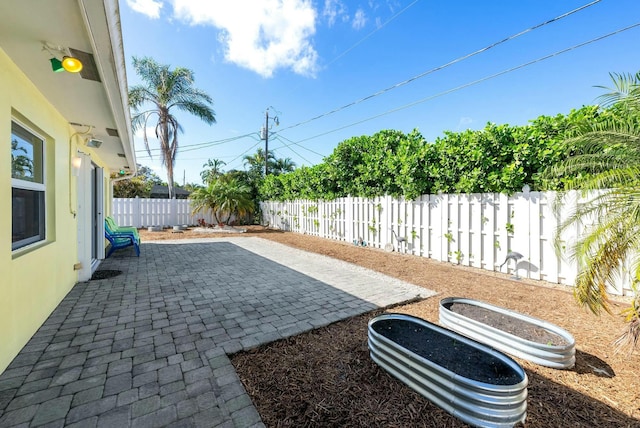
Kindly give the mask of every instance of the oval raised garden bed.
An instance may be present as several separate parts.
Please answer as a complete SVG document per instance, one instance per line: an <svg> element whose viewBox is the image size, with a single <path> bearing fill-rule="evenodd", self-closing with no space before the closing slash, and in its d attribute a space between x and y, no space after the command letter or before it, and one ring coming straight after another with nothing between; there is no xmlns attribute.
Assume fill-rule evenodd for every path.
<svg viewBox="0 0 640 428"><path fill-rule="evenodd" d="M402 314L383 314L371 320L368 325L368 341L371 359L392 375L452 415L471 425L486 427L509 427L524 421L526 416L527 376L521 366L511 358L496 350L449 330L419 318Z"/></svg>
<svg viewBox="0 0 640 428"><path fill-rule="evenodd" d="M565 330L555 325L542 320L476 300L456 297L450 297L441 300L439 314L440 324L457 332L509 354L535 363L544 366L559 369L565 369L572 368L575 363L575 340L572 335Z"/></svg>

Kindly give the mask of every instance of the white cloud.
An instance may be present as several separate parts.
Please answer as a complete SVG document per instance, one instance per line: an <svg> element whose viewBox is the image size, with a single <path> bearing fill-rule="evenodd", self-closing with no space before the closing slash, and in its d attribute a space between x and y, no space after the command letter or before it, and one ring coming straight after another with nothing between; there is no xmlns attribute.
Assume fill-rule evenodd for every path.
<svg viewBox="0 0 640 428"><path fill-rule="evenodd" d="M367 19L365 15L365 13L363 9L359 8L356 12L353 19L352 23L352 27L357 30L359 30L363 28L366 24Z"/></svg>
<svg viewBox="0 0 640 428"><path fill-rule="evenodd" d="M265 77L270 77L278 68L288 68L301 75L314 75L317 69L317 53L312 44L312 38L315 33L316 12L309 0L276 0L244 1L172 0L176 18L192 25L207 25L215 27L221 31L217 38L223 45L225 60L256 72Z"/></svg>
<svg viewBox="0 0 640 428"><path fill-rule="evenodd" d="M325 0L324 8L322 14L327 20L328 27L332 27L338 17L344 21L349 19L346 6L339 0Z"/></svg>
<svg viewBox="0 0 640 428"><path fill-rule="evenodd" d="M395 9L399 9L401 5L401 3L395 0L387 0L387 6L392 13L393 13L397 10Z"/></svg>
<svg viewBox="0 0 640 428"><path fill-rule="evenodd" d="M127 0L128 6L133 10L142 14L143 14L152 19L158 19L160 15L160 9L162 8L163 4L161 0Z"/></svg>

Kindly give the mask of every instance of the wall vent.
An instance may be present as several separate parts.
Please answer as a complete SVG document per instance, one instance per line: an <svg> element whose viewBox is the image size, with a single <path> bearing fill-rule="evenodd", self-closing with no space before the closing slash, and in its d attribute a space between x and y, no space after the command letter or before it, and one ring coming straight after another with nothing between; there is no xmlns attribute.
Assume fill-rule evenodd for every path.
<svg viewBox="0 0 640 428"><path fill-rule="evenodd" d="M83 79L91 80L101 82L101 81L94 58L92 54L71 48L69 48L71 55L77 58L82 62L83 66L82 70L79 73Z"/></svg>

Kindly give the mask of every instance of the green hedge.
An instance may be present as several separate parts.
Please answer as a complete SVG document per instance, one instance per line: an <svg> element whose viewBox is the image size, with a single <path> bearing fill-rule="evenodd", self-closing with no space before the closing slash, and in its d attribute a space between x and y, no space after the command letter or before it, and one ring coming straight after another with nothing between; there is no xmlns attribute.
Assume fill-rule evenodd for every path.
<svg viewBox="0 0 640 428"><path fill-rule="evenodd" d="M371 136L354 137L340 143L323 162L312 167L301 167L291 173L267 176L260 188L260 199L265 200L321 199L328 200L348 196L371 197L389 195L414 199L423 194L442 193L517 192L526 184L533 190L558 190L567 178L544 180L539 175L544 168L561 160L571 154L571 148L566 142L577 129L600 120L609 113L594 106L585 106L566 115L541 116L524 126L497 125L489 122L483 130L445 133L433 143L428 143L416 129L408 134L394 130L383 130Z"/></svg>

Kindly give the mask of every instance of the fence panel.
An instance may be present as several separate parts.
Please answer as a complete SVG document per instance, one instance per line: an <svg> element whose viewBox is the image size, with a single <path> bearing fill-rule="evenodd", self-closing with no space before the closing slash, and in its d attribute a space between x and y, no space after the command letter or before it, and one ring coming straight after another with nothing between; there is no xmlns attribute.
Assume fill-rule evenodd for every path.
<svg viewBox="0 0 640 428"><path fill-rule="evenodd" d="M388 243L395 250L440 261L480 268L485 270L517 273L521 277L569 285L573 284L577 270L575 263L557 255L554 244L555 231L562 218L566 218L580 202L575 194L564 202L561 212L557 214L552 208L556 193L529 192L526 188L518 194L425 195L411 202L386 196L372 199L348 197L329 201L262 202L263 223L273 227L348 242L357 242L360 238L373 248L389 248ZM139 212L142 217L152 209L148 206L137 209L133 200L125 200L121 206L114 201L114 213L119 224L134 224ZM622 275L617 288L608 291L619 294L630 294L629 276ZM583 232L576 227L563 235L561 246L573 242ZM154 214L153 222L170 215L170 209L157 202L154 207L163 214ZM516 251L524 256L516 264L512 260L504 264L508 251ZM176 205L173 212L182 213ZM399 243L396 236L407 240Z"/></svg>
<svg viewBox="0 0 640 428"><path fill-rule="evenodd" d="M192 210L191 201L187 199L170 199L128 198L113 198L113 217L118 224L124 226L131 226L139 228L154 226L197 225L199 219L203 219L207 224L215 224L216 220L211 212L202 212L192 215Z"/></svg>

